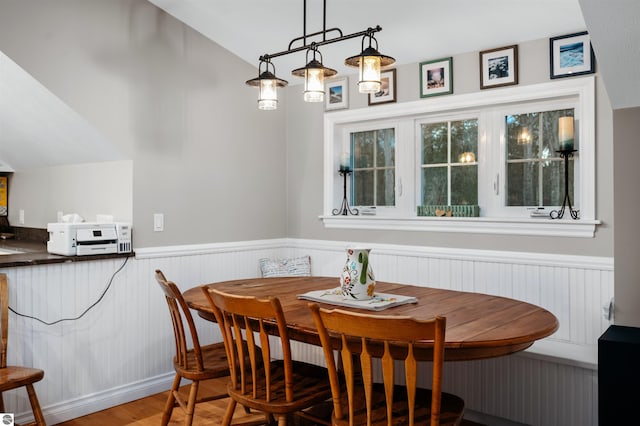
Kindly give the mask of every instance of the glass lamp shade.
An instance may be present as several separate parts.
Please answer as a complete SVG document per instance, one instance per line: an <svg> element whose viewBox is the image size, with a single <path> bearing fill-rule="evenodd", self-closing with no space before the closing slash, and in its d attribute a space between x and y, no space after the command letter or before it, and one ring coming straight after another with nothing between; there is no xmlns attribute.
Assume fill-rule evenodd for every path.
<svg viewBox="0 0 640 426"><path fill-rule="evenodd" d="M316 68L307 69L305 73L305 79L304 102L322 102L324 99L324 75L322 69Z"/></svg>
<svg viewBox="0 0 640 426"><path fill-rule="evenodd" d="M375 93L380 91L381 83L380 78L381 74L380 69L380 58L376 56L368 56L361 59L359 66L359 80L358 85L360 93Z"/></svg>
<svg viewBox="0 0 640 426"><path fill-rule="evenodd" d="M304 67L292 71L292 75L305 78L304 95L304 102L322 102L324 99L324 78L336 75L337 71L323 66L321 62L313 59Z"/></svg>
<svg viewBox="0 0 640 426"><path fill-rule="evenodd" d="M278 101L277 96L277 88L287 86L288 82L278 78L272 73L268 71L265 71L256 78L246 81L246 84L253 87L257 87L259 91L258 108L262 110L272 110L277 109L277 105Z"/></svg>
<svg viewBox="0 0 640 426"><path fill-rule="evenodd" d="M274 80L271 79L267 80L262 80L260 86L259 93L258 108L262 110L272 110L277 109L277 86Z"/></svg>
<svg viewBox="0 0 640 426"><path fill-rule="evenodd" d="M391 57L381 54L374 48L371 45L366 48L358 55L345 59L345 65L351 66L359 68L359 76L358 87L360 93L375 93L380 91L381 85L380 77L382 68L391 65L395 63L395 59ZM370 42L376 39L370 36Z"/></svg>

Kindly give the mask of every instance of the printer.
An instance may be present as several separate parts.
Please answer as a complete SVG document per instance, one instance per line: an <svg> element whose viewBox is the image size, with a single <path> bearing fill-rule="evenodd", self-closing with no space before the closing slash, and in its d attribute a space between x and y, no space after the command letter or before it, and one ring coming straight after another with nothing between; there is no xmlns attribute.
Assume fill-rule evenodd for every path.
<svg viewBox="0 0 640 426"><path fill-rule="evenodd" d="M47 229L49 237L46 248L49 253L67 256L103 254L130 253L132 249L131 242L131 224L122 222L104 223L92 223L84 222L74 223L59 222L47 224Z"/></svg>

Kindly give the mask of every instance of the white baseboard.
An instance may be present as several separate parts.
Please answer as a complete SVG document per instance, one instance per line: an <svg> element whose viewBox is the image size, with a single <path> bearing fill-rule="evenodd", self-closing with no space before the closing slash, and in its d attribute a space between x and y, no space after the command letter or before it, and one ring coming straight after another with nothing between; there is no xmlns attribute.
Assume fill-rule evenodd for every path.
<svg viewBox="0 0 640 426"><path fill-rule="evenodd" d="M173 371L172 372L115 388L110 389L106 391L84 396L74 400L66 401L43 407L42 408L47 424L56 424L122 404L165 391L170 389L175 375ZM28 416L34 417L29 413L25 413L16 418L16 423L24 423L29 421Z"/></svg>

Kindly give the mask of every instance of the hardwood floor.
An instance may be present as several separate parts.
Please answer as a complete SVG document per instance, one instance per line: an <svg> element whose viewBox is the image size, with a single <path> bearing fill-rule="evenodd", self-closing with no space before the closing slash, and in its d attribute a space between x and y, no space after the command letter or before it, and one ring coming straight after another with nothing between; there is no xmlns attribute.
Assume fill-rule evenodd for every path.
<svg viewBox="0 0 640 426"><path fill-rule="evenodd" d="M110 408L105 410L57 424L59 426L159 426L161 421L163 408L168 396L168 391ZM228 398L198 404L196 407L193 426L219 426L227 406ZM265 424L263 415L259 413L246 414L243 407L237 406L232 426L253 426ZM226 387L228 378L221 378L202 383L199 391L199 395L205 395L223 392ZM180 408L175 407L169 426L183 426L184 416ZM291 422L292 426L310 426L314 424L301 419L296 419ZM463 418L463 426L485 426ZM181 389L186 391L186 386Z"/></svg>
<svg viewBox="0 0 640 426"><path fill-rule="evenodd" d="M164 392L85 416L57 424L61 426L123 426L127 425L146 426L160 426L164 405L169 392ZM228 398L202 403L196 406L193 426L210 426L219 425L226 409ZM263 414L245 414L243 407L238 407L234 419L233 425L250 425L261 424L264 418ZM224 391L228 378L221 378L202 383L198 395L206 395L210 393ZM176 426L183 424L184 416L180 408L175 408L169 425Z"/></svg>

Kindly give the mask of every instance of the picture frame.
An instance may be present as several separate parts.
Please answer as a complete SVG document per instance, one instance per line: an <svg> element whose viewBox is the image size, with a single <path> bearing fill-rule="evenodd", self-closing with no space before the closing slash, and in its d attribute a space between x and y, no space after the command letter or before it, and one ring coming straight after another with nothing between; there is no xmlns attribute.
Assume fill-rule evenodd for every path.
<svg viewBox="0 0 640 426"><path fill-rule="evenodd" d="M581 75L595 73L595 57L588 32L585 31L576 33L560 36L550 38L550 79Z"/></svg>
<svg viewBox="0 0 640 426"><path fill-rule="evenodd" d="M368 106L387 103L396 102L396 69L390 69L381 71L381 90L376 93L370 93L368 97Z"/></svg>
<svg viewBox="0 0 640 426"><path fill-rule="evenodd" d="M325 81L325 111L344 109L349 107L349 86L348 77L339 78Z"/></svg>
<svg viewBox="0 0 640 426"><path fill-rule="evenodd" d="M438 59L419 63L420 81L420 97L424 98L432 96L444 95L453 93L453 72L452 57Z"/></svg>
<svg viewBox="0 0 640 426"><path fill-rule="evenodd" d="M514 85L518 85L518 45L513 45L482 51L479 53L480 61L480 88L483 89Z"/></svg>

